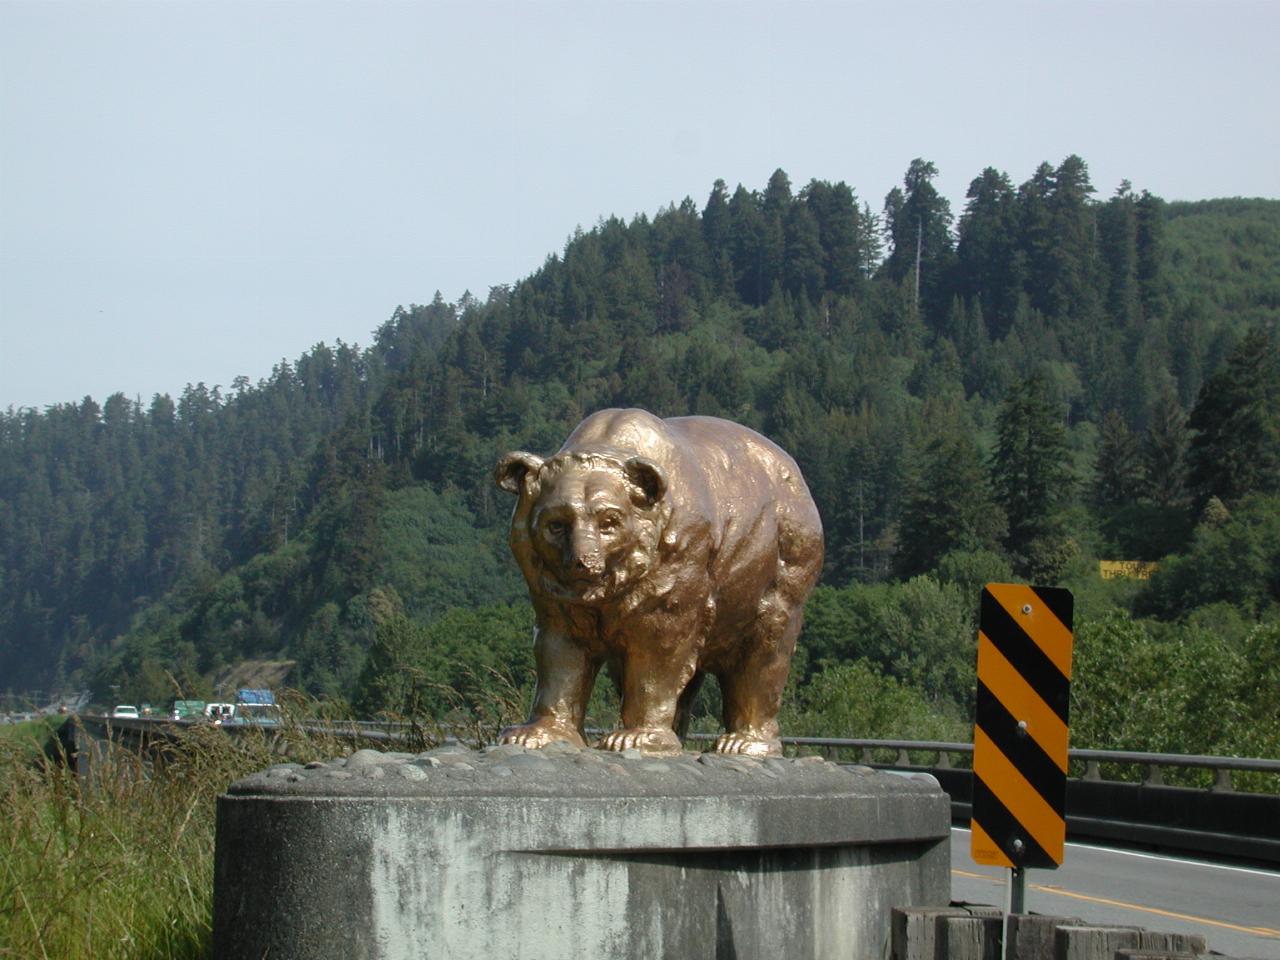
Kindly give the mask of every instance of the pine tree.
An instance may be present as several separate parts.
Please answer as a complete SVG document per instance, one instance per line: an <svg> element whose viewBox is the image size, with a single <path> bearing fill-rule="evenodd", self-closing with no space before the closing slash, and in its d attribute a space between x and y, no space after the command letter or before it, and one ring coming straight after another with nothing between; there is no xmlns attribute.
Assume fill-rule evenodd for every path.
<svg viewBox="0 0 1280 960"><path fill-rule="evenodd" d="M1122 182L1116 193L1098 212L1098 230L1100 251L1106 270L1106 307L1112 324L1124 328L1133 326L1138 322L1140 305L1137 260L1137 223L1136 204L1131 189L1131 184L1127 180Z"/></svg>
<svg viewBox="0 0 1280 960"><path fill-rule="evenodd" d="M1171 386L1167 384L1152 411L1143 447L1143 455L1145 479L1144 492L1151 501L1161 507L1185 506L1187 496L1186 479L1186 454L1188 443L1186 417Z"/></svg>
<svg viewBox="0 0 1280 960"><path fill-rule="evenodd" d="M826 289L839 295L853 294L861 289L875 253L863 247L864 228L861 213L853 190L843 182L832 185L823 181L813 180L801 191L801 199L816 221L824 257L824 270Z"/></svg>
<svg viewBox="0 0 1280 960"><path fill-rule="evenodd" d="M895 187L886 197L884 228L892 249L884 265L885 273L898 283L912 276L913 299L922 315L929 316L935 304L942 313L949 301L948 286L951 282L954 254L951 232L952 217L949 202L938 193L932 182L938 174L936 164L917 158L911 162L901 189Z"/></svg>
<svg viewBox="0 0 1280 960"><path fill-rule="evenodd" d="M676 282L684 292L682 296L695 289L701 292L713 272L702 223L694 201L686 196L679 206L671 206L656 217L653 224L653 245L655 249L652 266L657 271L660 299L666 304L671 300L671 285Z"/></svg>
<svg viewBox="0 0 1280 960"><path fill-rule="evenodd" d="M765 241L765 222L760 212L757 197L740 184L736 189L728 204L729 221L730 225L729 246L735 284L739 297L746 303L757 306L763 304L771 288L765 285L764 245Z"/></svg>
<svg viewBox="0 0 1280 960"><path fill-rule="evenodd" d="M1062 318L1072 318L1076 327L1087 328L1099 314L1100 302L1098 294L1099 276L1095 238L1096 218L1089 198L1094 192L1085 162L1079 156L1073 155L1066 158L1054 172L1054 187L1049 205L1054 240L1050 255L1052 270L1049 292L1049 315Z"/></svg>
<svg viewBox="0 0 1280 960"><path fill-rule="evenodd" d="M1198 511L1214 495L1230 506L1251 493L1272 493L1280 491L1280 353L1270 335L1256 330L1248 334L1228 359L1225 368L1206 381L1188 421L1193 433L1188 454L1190 485Z"/></svg>
<svg viewBox="0 0 1280 960"><path fill-rule="evenodd" d="M760 261L762 291L771 291L775 284L785 284L788 253L787 227L793 202L790 180L782 169L777 169L771 177L760 202L761 230Z"/></svg>
<svg viewBox="0 0 1280 960"><path fill-rule="evenodd" d="M970 433L964 429L948 430L934 438L924 451L921 468L905 495L900 522L900 550L895 565L903 578L932 571L944 555L952 551L995 550L1005 530L1005 515L993 500L979 451Z"/></svg>
<svg viewBox="0 0 1280 960"><path fill-rule="evenodd" d="M1143 467L1140 444L1119 412L1112 410L1103 418L1099 447L1095 464L1094 498L1097 503L1107 506L1120 506L1133 503L1138 499L1143 487Z"/></svg>
<svg viewBox="0 0 1280 960"><path fill-rule="evenodd" d="M795 296L806 295L813 304L819 301L825 287L824 255L817 221L810 210L802 204L796 204L791 208L786 224L784 277L786 289Z"/></svg>
<svg viewBox="0 0 1280 960"><path fill-rule="evenodd" d="M1144 190L1135 204L1135 231L1136 277L1142 309L1147 319L1168 315L1168 294L1164 275L1165 251L1165 203L1161 198Z"/></svg>
<svg viewBox="0 0 1280 960"><path fill-rule="evenodd" d="M998 441L991 462L992 481L998 503L1003 506L1008 518L1006 548L1025 571L1033 572L1033 558L1052 542L1062 538L1063 510L1071 500L1075 481L1070 466L1062 414L1049 397L1046 379L1038 373L1017 384L1004 401L997 420Z"/></svg>
<svg viewBox="0 0 1280 960"><path fill-rule="evenodd" d="M1003 337L1011 323L1023 282L1023 264L1016 248L1016 197L1008 176L990 167L970 183L966 196L968 201L958 226L959 241L957 248L960 288L968 300L978 302L995 338Z"/></svg>
<svg viewBox="0 0 1280 960"><path fill-rule="evenodd" d="M1056 241L1051 206L1056 185L1054 170L1048 163L1040 163L1032 178L1019 186L1017 200L1018 246L1021 260L1025 265L1025 290L1031 305L1043 313L1051 312L1052 304L1050 296L1055 270L1053 250Z"/></svg>
<svg viewBox="0 0 1280 960"><path fill-rule="evenodd" d="M727 189L724 180L717 178L702 214L701 225L710 264L712 287L717 294L727 293L733 286L732 252L730 245L732 228Z"/></svg>

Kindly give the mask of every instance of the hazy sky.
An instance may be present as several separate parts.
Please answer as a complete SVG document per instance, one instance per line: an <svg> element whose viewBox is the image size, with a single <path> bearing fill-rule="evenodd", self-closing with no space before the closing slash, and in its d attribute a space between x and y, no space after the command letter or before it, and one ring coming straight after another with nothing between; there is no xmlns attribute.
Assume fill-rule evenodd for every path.
<svg viewBox="0 0 1280 960"><path fill-rule="evenodd" d="M239 374L255 381L320 341L366 344L398 304L428 303L438 289L449 301L527 276L581 227L613 213L628 219L691 195L701 208L716 178L758 190L780 166L798 191L811 178L846 181L876 212L915 156L939 166L938 186L959 215L968 182L991 165L1024 182L1040 162L1081 154L1103 198L1125 178L1168 199L1280 195L1279 3L1269 2L770 3L462 2L35 2L0 0L0 410L124 394L144 400L198 381L226 386Z"/></svg>

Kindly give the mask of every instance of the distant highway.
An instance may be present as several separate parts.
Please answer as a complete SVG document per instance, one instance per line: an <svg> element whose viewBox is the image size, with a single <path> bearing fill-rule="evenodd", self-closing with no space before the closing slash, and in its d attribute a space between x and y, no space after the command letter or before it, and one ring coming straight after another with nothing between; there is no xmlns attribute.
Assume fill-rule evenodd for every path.
<svg viewBox="0 0 1280 960"><path fill-rule="evenodd" d="M1136 926L1167 932L1202 933L1210 949L1234 957L1280 960L1280 871L1215 864L1196 860L1068 843L1063 864L1058 870L1028 870L1026 908L1037 913L1080 918L1093 923ZM970 831L952 828L952 900L1003 906L1006 870L974 864L970 856Z"/></svg>

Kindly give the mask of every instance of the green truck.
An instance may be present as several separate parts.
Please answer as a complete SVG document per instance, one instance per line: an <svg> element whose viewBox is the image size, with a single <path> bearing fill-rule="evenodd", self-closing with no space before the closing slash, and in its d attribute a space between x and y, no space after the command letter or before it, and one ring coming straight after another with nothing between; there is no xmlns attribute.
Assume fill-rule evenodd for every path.
<svg viewBox="0 0 1280 960"><path fill-rule="evenodd" d="M169 720L180 721L186 720L191 721L202 720L206 702L201 700L174 700L169 716Z"/></svg>

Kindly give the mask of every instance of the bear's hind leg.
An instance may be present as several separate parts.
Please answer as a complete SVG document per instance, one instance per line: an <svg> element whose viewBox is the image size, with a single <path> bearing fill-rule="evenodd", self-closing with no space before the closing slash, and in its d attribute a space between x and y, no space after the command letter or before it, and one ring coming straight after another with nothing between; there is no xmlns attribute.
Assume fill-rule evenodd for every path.
<svg viewBox="0 0 1280 960"><path fill-rule="evenodd" d="M793 607L774 591L763 599L747 654L732 668L719 676L723 698L723 720L726 732L716 740L716 752L760 757L781 755L782 747L777 719L793 653L803 618L802 607Z"/></svg>

